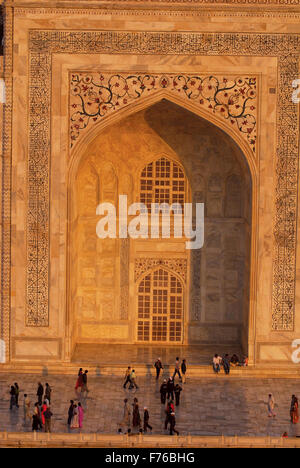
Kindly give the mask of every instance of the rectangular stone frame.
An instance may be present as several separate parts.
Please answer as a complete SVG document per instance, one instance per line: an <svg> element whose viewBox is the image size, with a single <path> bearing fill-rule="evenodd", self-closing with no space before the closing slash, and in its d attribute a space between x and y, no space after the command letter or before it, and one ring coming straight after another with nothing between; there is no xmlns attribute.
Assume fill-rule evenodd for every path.
<svg viewBox="0 0 300 468"><path fill-rule="evenodd" d="M266 34L236 34L164 33L151 33L99 32L33 31L30 34L30 61L32 77L30 102L32 106L30 143L29 166L34 162L34 152L38 143L38 151L44 159L42 167L37 167L29 183L29 191L36 196L33 188L38 177L42 184L39 193L44 198L36 205L36 199L31 198L29 208L29 217L45 226L41 245L37 248L33 238L29 239L28 267L29 305L34 314L35 325L48 326L48 288L49 242L48 230L49 202L48 186L49 180L49 141L45 132L44 139L37 141L37 130L33 128L38 119L38 109L44 113L46 120L42 119L42 124L46 127L50 112L51 53L66 52L68 47L72 53L88 52L117 53L122 47L122 53L150 53L216 55L239 55L274 56L278 57L278 103L277 160L276 215L273 228L275 243L273 295L273 311L272 330L293 330L294 324L297 199L298 173L298 107L292 104L290 84L299 72L300 35ZM9 344L10 298L10 191L12 98L12 9L6 7L6 17L5 72L7 91L7 102L5 108L5 125L2 191L3 195L2 221L3 225L2 237L1 304L1 337ZM38 294L29 288L33 278ZM43 267L36 269L37 262Z"/></svg>

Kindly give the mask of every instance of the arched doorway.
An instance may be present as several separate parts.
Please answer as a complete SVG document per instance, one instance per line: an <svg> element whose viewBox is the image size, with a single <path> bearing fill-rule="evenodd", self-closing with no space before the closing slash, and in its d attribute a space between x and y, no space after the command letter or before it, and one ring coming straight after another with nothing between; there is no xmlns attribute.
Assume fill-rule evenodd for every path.
<svg viewBox="0 0 300 468"><path fill-rule="evenodd" d="M237 144L224 132L211 123L178 105L166 100L162 100L103 129L88 145L75 166L69 201L70 211L69 306L72 347L79 343L135 343L140 340L161 343L170 343L174 338L184 344L240 344L247 351L249 326L251 245L254 241L252 221L252 181L246 158ZM173 162L182 169L190 188L186 193L180 186L181 177L175 177L179 196L185 195L185 201L201 202L205 204L206 239L204 248L199 251L186 252L183 242L177 242L173 239L145 240L141 239L113 240L107 239L101 243L94 236L97 217L92 211L100 201L117 201L119 194L128 194L128 203L139 201L147 202L147 178L142 170L162 158L161 170L172 166ZM137 316L137 289L142 277L150 271L147 267L140 276L135 270L137 261L149 266L166 264L171 272L185 278L185 290L183 305L181 331L170 336L170 319L166 325L150 307L151 321ZM160 194L166 194L166 179L151 172L153 186L157 185ZM186 271L178 272L176 268L179 262L187 264ZM140 189L144 177L144 190ZM152 191L149 200L154 201ZM155 300L150 293L150 302ZM145 200L140 199L143 191ZM150 284L154 281L150 274ZM137 321L141 322L139 330ZM160 289L162 297L165 293Z"/></svg>
<svg viewBox="0 0 300 468"><path fill-rule="evenodd" d="M183 342L183 336L184 292L182 283L175 275L163 268L159 268L146 274L138 284L137 293L137 341L147 343L169 343L178 344Z"/></svg>

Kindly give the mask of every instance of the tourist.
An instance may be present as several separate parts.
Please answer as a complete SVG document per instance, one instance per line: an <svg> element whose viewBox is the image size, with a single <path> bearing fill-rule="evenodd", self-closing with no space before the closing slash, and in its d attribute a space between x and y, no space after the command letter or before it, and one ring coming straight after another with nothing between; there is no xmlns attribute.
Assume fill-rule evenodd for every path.
<svg viewBox="0 0 300 468"><path fill-rule="evenodd" d="M165 404L166 400L167 392L167 382L165 378L160 388L161 399L161 403L164 404Z"/></svg>
<svg viewBox="0 0 300 468"><path fill-rule="evenodd" d="M289 433L285 432L282 434L282 438L288 438L288 434Z"/></svg>
<svg viewBox="0 0 300 468"><path fill-rule="evenodd" d="M248 362L249 360L247 356L246 355L243 359L242 367L243 365L243 367L247 367L248 366Z"/></svg>
<svg viewBox="0 0 300 468"><path fill-rule="evenodd" d="M170 377L167 383L167 398L169 401L170 397L173 401L174 399L174 382L172 378L173 377Z"/></svg>
<svg viewBox="0 0 300 468"><path fill-rule="evenodd" d="M273 395L271 394L269 394L268 399L268 416L271 417L276 417L276 414L274 412L275 405L275 401Z"/></svg>
<svg viewBox="0 0 300 468"><path fill-rule="evenodd" d="M51 433L51 419L53 415L54 414L50 411L50 407L47 407L46 411L44 412L45 428L45 432L47 433Z"/></svg>
<svg viewBox="0 0 300 468"><path fill-rule="evenodd" d="M79 428L78 411L77 405L75 404L73 408L73 414L70 426L71 429L75 429Z"/></svg>
<svg viewBox="0 0 300 468"><path fill-rule="evenodd" d="M172 412L174 412L174 406L173 401L169 401L166 406L165 413L166 413L165 426L165 430L167 430L167 427L170 422L170 417Z"/></svg>
<svg viewBox="0 0 300 468"><path fill-rule="evenodd" d="M35 404L34 410L34 414L36 417L37 423L38 421L38 426L41 430L42 428L41 413L39 404L37 401Z"/></svg>
<svg viewBox="0 0 300 468"><path fill-rule="evenodd" d="M235 354L234 353L230 361L230 362L233 367L239 366L239 359L237 355Z"/></svg>
<svg viewBox="0 0 300 468"><path fill-rule="evenodd" d="M177 383L175 386L174 390L175 396L176 406L179 406L180 402L180 394L182 390L182 387Z"/></svg>
<svg viewBox="0 0 300 468"><path fill-rule="evenodd" d="M178 436L179 434L179 433L175 428L176 423L175 414L173 411L170 415L170 435L174 435L173 434L174 431Z"/></svg>
<svg viewBox="0 0 300 468"><path fill-rule="evenodd" d="M126 427L129 428L130 426L130 417L131 413L130 408L127 397L125 400L124 398L124 402L123 419L121 425Z"/></svg>
<svg viewBox="0 0 300 468"><path fill-rule="evenodd" d="M41 418L43 426L45 425L45 418L44 414L46 411L48 407L46 401L44 401L44 402L41 409Z"/></svg>
<svg viewBox="0 0 300 468"><path fill-rule="evenodd" d="M149 428L152 433L152 426L149 425L149 413L147 407L144 407L144 432L147 432L147 428Z"/></svg>
<svg viewBox="0 0 300 468"><path fill-rule="evenodd" d="M38 431L39 429L40 423L39 418L37 414L38 413L34 413L32 417L32 431Z"/></svg>
<svg viewBox="0 0 300 468"><path fill-rule="evenodd" d="M294 394L293 394L291 399L290 410L290 419L292 423L293 421L293 416L292 412L293 413L295 398L296 398Z"/></svg>
<svg viewBox="0 0 300 468"><path fill-rule="evenodd" d="M26 424L27 418L30 422L31 421L31 417L30 410L31 403L30 399L29 399L27 394L24 394L23 406L24 412L24 424Z"/></svg>
<svg viewBox="0 0 300 468"><path fill-rule="evenodd" d="M179 357L176 357L175 366L173 377L173 381L175 378L175 377L177 373L181 382L180 366L180 364Z"/></svg>
<svg viewBox="0 0 300 468"><path fill-rule="evenodd" d="M84 415L84 411L80 402L78 404L78 418L79 428L81 429L82 427Z"/></svg>
<svg viewBox="0 0 300 468"><path fill-rule="evenodd" d="M89 390L87 385L88 381L87 374L88 374L88 370L85 370L84 374L82 376L83 386L82 384L81 392L82 394L86 393L86 397L88 392L89 394Z"/></svg>
<svg viewBox="0 0 300 468"><path fill-rule="evenodd" d="M187 370L186 359L183 359L181 365L182 382L184 385L186 382L186 374Z"/></svg>
<svg viewBox="0 0 300 468"><path fill-rule="evenodd" d="M71 424L71 422L73 417L74 401L72 400L70 400L70 406L68 412L68 419L67 423L69 427Z"/></svg>
<svg viewBox="0 0 300 468"><path fill-rule="evenodd" d="M51 402L51 394L52 390L48 383L46 383L45 386L45 396L44 398L46 401L47 406L50 406Z"/></svg>
<svg viewBox="0 0 300 468"><path fill-rule="evenodd" d="M216 353L213 359L213 369L216 374L218 374L220 371L220 367L222 360L222 358L217 354Z"/></svg>
<svg viewBox="0 0 300 468"><path fill-rule="evenodd" d="M230 371L230 363L229 356L230 355L226 354L225 355L222 359L222 363L224 370L225 374L228 375L229 375Z"/></svg>
<svg viewBox="0 0 300 468"><path fill-rule="evenodd" d="M156 369L156 380L160 379L159 378L159 374L160 376L161 369L163 369L162 363L160 358L158 358L154 365L154 366Z"/></svg>
<svg viewBox="0 0 300 468"><path fill-rule="evenodd" d="M133 406L133 424L132 422L133 427L137 427L140 428L141 424L141 419L139 410L138 399L136 398L134 398L134 402L132 406Z"/></svg>
<svg viewBox="0 0 300 468"><path fill-rule="evenodd" d="M129 384L129 388L131 385L130 375L131 373L131 368L129 365L125 373L125 379L123 387L125 389L127 385L128 382Z"/></svg>
<svg viewBox="0 0 300 468"><path fill-rule="evenodd" d="M77 391L79 387L80 388L80 392L81 391L83 384L83 377L82 379L83 374L83 370L81 367L79 370L77 379L75 387L75 391Z"/></svg>
<svg viewBox="0 0 300 468"><path fill-rule="evenodd" d="M297 397L294 397L293 407L291 409L291 414L292 418L291 419L293 424L297 424L299 419L298 410L298 401Z"/></svg>
<svg viewBox="0 0 300 468"><path fill-rule="evenodd" d="M18 384L19 383L14 383L15 391L15 397L16 403L16 407L19 408L19 398L20 390Z"/></svg>
<svg viewBox="0 0 300 468"><path fill-rule="evenodd" d="M42 384L39 381L38 386L37 392L38 402L39 406L42 406L44 391Z"/></svg>
<svg viewBox="0 0 300 468"><path fill-rule="evenodd" d="M130 379L131 383L129 389L130 389L134 387L137 389L139 388L137 384L136 383L136 376L135 371L133 368L130 375Z"/></svg>
<svg viewBox="0 0 300 468"><path fill-rule="evenodd" d="M12 410L13 406L16 406L16 390L14 386L11 386L10 393L10 410Z"/></svg>

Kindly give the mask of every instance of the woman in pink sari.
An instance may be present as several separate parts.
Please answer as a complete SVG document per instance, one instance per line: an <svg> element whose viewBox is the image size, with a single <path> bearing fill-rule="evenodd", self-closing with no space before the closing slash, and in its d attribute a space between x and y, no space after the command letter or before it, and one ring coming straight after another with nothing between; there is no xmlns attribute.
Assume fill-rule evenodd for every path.
<svg viewBox="0 0 300 468"><path fill-rule="evenodd" d="M47 406L46 402L45 400L41 409L41 415L42 423L45 427L45 419L44 414L48 407Z"/></svg>
<svg viewBox="0 0 300 468"><path fill-rule="evenodd" d="M82 407L80 401L78 404L78 418L79 428L82 428L83 419L84 415L84 411Z"/></svg>

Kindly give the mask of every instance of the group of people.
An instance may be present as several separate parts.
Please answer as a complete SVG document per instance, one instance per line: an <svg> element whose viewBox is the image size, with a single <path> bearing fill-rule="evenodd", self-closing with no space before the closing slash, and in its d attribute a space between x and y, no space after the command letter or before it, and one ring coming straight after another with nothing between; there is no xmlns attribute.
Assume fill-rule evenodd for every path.
<svg viewBox="0 0 300 468"><path fill-rule="evenodd" d="M225 354L222 358L219 354L215 354L213 358L213 369L216 374L220 373L221 367L222 366L223 366L225 374L229 375L231 366L234 367L240 366L245 367L249 366L248 365L248 357L244 356L242 360L240 361L238 356L234 353L231 358L230 358L229 354Z"/></svg>
<svg viewBox="0 0 300 468"><path fill-rule="evenodd" d="M45 384L45 391L43 385L39 381L36 395L38 400L32 408L31 402L27 394L25 392L23 401L24 419L24 424L32 422L32 431L43 430L46 432L51 432L51 419L53 415L50 408L51 399L51 395L52 389L48 383ZM19 410L19 397L20 391L18 383L15 383L10 390L10 411L15 407Z"/></svg>
<svg viewBox="0 0 300 468"><path fill-rule="evenodd" d="M180 434L175 428L176 422L175 415L174 398L177 407L180 403L180 395L182 391L182 387L177 382L175 385L175 378L177 374L181 383L186 383L186 378L187 368L186 359L183 359L181 363L178 357L176 357L175 366L173 376L170 376L168 380L164 379L160 387L161 403L165 405L165 412L166 416L165 423L165 430L167 430L170 425L170 436L174 433ZM132 406L132 427L145 432L149 429L152 431L152 427L149 423L150 416L148 408L144 406L143 425L139 408L138 399L134 398ZM127 433L131 433L131 408L127 397L124 401L123 419L120 425L119 432L122 433L122 427L127 429ZM135 370L128 366L125 373L123 388L126 390L129 383L128 389L139 388L136 382L136 375ZM158 358L154 364L156 371L156 380L158 380L161 372L164 367L160 358Z"/></svg>
<svg viewBox="0 0 300 468"><path fill-rule="evenodd" d="M70 406L68 412L68 419L67 423L70 429L81 429L82 427L84 415L84 411L81 402L78 402L78 404L75 404L73 400L70 400Z"/></svg>

